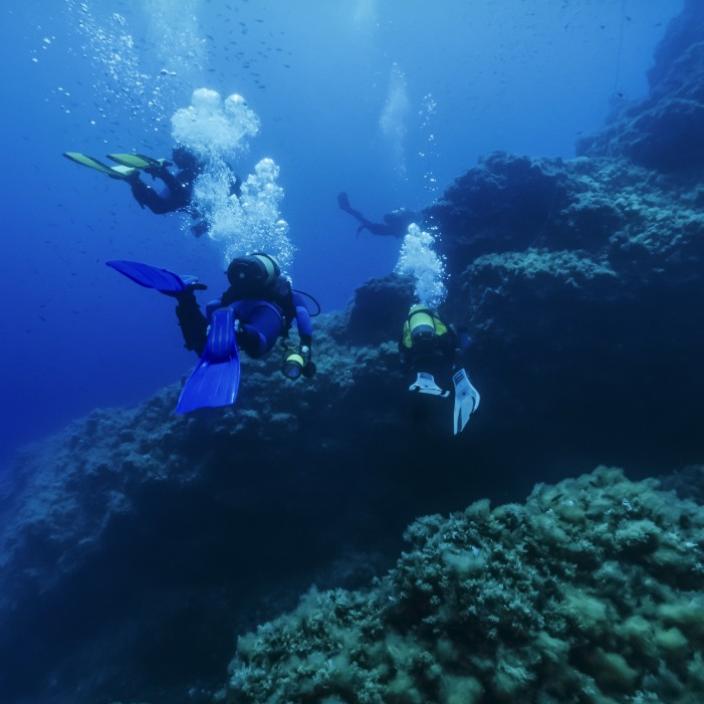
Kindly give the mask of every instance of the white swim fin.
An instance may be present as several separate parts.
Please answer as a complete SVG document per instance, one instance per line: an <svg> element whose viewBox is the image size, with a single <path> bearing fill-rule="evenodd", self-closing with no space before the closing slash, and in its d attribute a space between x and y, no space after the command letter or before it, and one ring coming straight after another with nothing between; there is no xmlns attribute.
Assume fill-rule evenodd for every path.
<svg viewBox="0 0 704 704"><path fill-rule="evenodd" d="M410 391L446 398L449 394L449 391L443 391L436 383L433 375L425 372L418 372L416 381L408 387Z"/></svg>
<svg viewBox="0 0 704 704"><path fill-rule="evenodd" d="M480 394L471 383L465 370L461 369L453 375L453 382L455 390L453 435L457 435L463 431L469 421L470 415L476 411L480 402Z"/></svg>

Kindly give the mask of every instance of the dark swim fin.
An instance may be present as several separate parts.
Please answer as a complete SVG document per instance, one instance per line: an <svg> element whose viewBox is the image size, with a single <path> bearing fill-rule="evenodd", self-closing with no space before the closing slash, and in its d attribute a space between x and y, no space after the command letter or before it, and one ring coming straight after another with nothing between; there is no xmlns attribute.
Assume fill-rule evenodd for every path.
<svg viewBox="0 0 704 704"><path fill-rule="evenodd" d="M240 360L236 337L234 315L232 307L218 309L213 313L205 349L198 364L184 385L176 409L176 413L183 414L205 407L220 407L234 404L237 396L240 378Z"/></svg>
<svg viewBox="0 0 704 704"><path fill-rule="evenodd" d="M139 262L119 260L106 261L106 265L114 269L141 286L153 289L166 294L178 294L190 288L202 289L206 287L199 283L197 277L189 275L178 275L165 269L155 267Z"/></svg>
<svg viewBox="0 0 704 704"><path fill-rule="evenodd" d="M142 154L134 153L115 153L106 155L112 160L124 166L136 169L145 169L143 170L157 169L157 170L169 165L168 161L164 159L156 159Z"/></svg>
<svg viewBox="0 0 704 704"><path fill-rule="evenodd" d="M124 165L110 166L94 158L78 152L64 152L64 156L75 163L90 168L110 177L119 180L128 180L137 174L137 169Z"/></svg>

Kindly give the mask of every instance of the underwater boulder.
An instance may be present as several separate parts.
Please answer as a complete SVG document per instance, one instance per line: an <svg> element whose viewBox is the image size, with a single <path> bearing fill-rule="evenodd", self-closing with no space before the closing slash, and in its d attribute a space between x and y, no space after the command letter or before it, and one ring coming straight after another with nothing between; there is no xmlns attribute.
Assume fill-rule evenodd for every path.
<svg viewBox="0 0 704 704"><path fill-rule="evenodd" d="M653 65L648 74L648 79L651 90L656 90L671 71L673 65L688 48L695 44L704 41L704 5L698 0L685 0L682 12L670 21L664 37L656 48Z"/></svg>
<svg viewBox="0 0 704 704"><path fill-rule="evenodd" d="M456 179L437 203L424 211L425 220L438 226L441 233L441 247L447 259L448 270L452 275L462 263L488 251L501 251L519 249L533 244L544 234L552 219L568 203L568 194L565 188L561 160L534 159L496 152L480 159L478 166Z"/></svg>
<svg viewBox="0 0 704 704"><path fill-rule="evenodd" d="M372 279L358 288L348 308L344 338L355 345L372 345L388 340L398 340L410 306L414 300L414 281L409 277L392 274L381 278Z"/></svg>
<svg viewBox="0 0 704 704"><path fill-rule="evenodd" d="M295 610L240 638L222 700L231 704L253 704L264 701L429 702L559 701L563 704L616 701L634 702L647 700L673 704L704 697L704 619L704 508L659 489L657 481L629 482L619 470L601 468L592 473L551 486L538 485L523 504L510 504L491 510L483 500L447 517L435 515L416 520L404 533L409 546L386 576L364 591L310 591ZM661 570L657 553L668 552L677 571ZM623 543L648 547L623 549Z"/></svg>
<svg viewBox="0 0 704 704"><path fill-rule="evenodd" d="M668 59L656 64L651 77L651 91L647 98L637 103L625 106L613 116L611 121L602 132L579 140L576 153L586 156L626 157L635 163L660 172L697 178L704 167L704 30L700 29L704 25L701 20L698 25L692 25L693 33L687 32L684 36L697 39L690 43L674 42L668 50ZM701 14L701 6L696 12Z"/></svg>

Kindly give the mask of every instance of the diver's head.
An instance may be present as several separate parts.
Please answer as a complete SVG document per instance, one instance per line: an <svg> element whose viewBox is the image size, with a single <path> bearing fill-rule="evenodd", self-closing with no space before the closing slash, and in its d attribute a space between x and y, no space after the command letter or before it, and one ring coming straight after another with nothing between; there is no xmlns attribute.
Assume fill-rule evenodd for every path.
<svg viewBox="0 0 704 704"><path fill-rule="evenodd" d="M427 307L420 304L415 304L410 307L407 320L410 334L413 344L422 344L432 341L436 334L434 315L432 311Z"/></svg>
<svg viewBox="0 0 704 704"><path fill-rule="evenodd" d="M253 253L242 257L235 258L229 265L226 273L234 294L238 297L256 296L269 289L274 285L281 273L279 264L274 257L264 253Z"/></svg>
<svg viewBox="0 0 704 704"><path fill-rule="evenodd" d="M182 171L198 171L200 168L200 164L198 159L193 152L182 146L179 146L172 149L172 162Z"/></svg>

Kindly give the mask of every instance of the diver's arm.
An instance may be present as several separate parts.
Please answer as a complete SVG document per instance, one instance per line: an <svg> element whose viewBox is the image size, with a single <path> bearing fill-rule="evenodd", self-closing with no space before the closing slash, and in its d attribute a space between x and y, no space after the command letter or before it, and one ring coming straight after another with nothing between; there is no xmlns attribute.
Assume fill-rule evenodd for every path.
<svg viewBox="0 0 704 704"><path fill-rule="evenodd" d="M411 365L411 352L403 343L403 338L398 343L399 357L400 365L403 372L407 372L410 371Z"/></svg>
<svg viewBox="0 0 704 704"><path fill-rule="evenodd" d="M305 304L303 297L296 293L292 293L292 297L295 310L295 316L296 324L300 340L302 345L310 348L312 345L313 326L310 314Z"/></svg>
<svg viewBox="0 0 704 704"><path fill-rule="evenodd" d="M459 336L453 326L449 325L448 324L447 331L440 339L440 349L448 364L454 369L456 365L457 355L461 352Z"/></svg>
<svg viewBox="0 0 704 704"><path fill-rule="evenodd" d="M178 302L176 313L183 336L186 349L193 351L200 355L204 350L207 339L207 331L208 323L196 300L195 296L192 290L186 290L177 297Z"/></svg>

